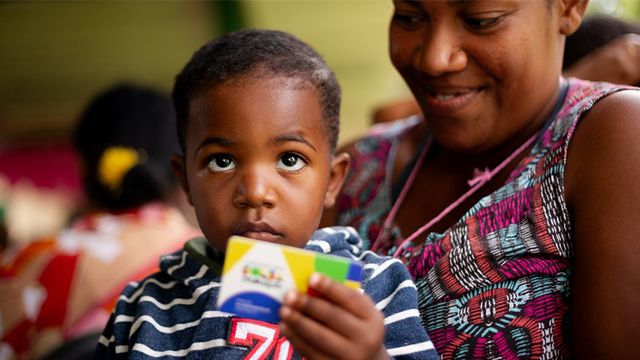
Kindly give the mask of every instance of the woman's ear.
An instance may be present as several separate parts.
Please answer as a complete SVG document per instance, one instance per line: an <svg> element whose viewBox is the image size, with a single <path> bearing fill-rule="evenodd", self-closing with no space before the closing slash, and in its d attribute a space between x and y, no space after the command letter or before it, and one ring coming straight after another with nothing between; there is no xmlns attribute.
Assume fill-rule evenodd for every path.
<svg viewBox="0 0 640 360"><path fill-rule="evenodd" d="M333 206L345 180L351 159L347 153L340 153L333 156L331 162L331 166L328 187L325 195L324 206L325 208L329 208Z"/></svg>
<svg viewBox="0 0 640 360"><path fill-rule="evenodd" d="M186 194L189 204L193 205L192 199L190 193L186 172L186 162L184 156L175 154L171 158L171 166L174 174L178 180L180 185Z"/></svg>
<svg viewBox="0 0 640 360"><path fill-rule="evenodd" d="M561 6L560 19L560 33L566 36L573 34L577 30L580 25L587 8L589 0L559 0L559 5Z"/></svg>

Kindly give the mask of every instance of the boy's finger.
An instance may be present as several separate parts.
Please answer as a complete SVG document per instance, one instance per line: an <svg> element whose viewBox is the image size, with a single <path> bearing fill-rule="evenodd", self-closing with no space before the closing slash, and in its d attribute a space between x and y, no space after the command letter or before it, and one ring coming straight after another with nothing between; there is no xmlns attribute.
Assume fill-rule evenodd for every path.
<svg viewBox="0 0 640 360"><path fill-rule="evenodd" d="M316 343L308 341L292 331L284 323L280 323L280 329L281 333L291 344L297 353L301 355L303 358L311 360L322 359L331 359L331 356L327 355L317 348L318 345Z"/></svg>
<svg viewBox="0 0 640 360"><path fill-rule="evenodd" d="M362 331L361 324L361 319L343 308L341 306L325 300L296 292L289 292L285 297L285 305L292 309L336 332L346 338L352 337L360 331Z"/></svg>
<svg viewBox="0 0 640 360"><path fill-rule="evenodd" d="M318 273L313 273L309 279L309 286L327 298L327 299L360 318L364 318L371 316L371 312L374 308L374 305L371 299L367 295L363 296L360 291L350 288L322 274Z"/></svg>
<svg viewBox="0 0 640 360"><path fill-rule="evenodd" d="M280 313L281 319L280 328L282 333L291 343L296 350L304 354L308 358L335 358L349 349L348 341L337 333L299 312L286 306L282 306Z"/></svg>

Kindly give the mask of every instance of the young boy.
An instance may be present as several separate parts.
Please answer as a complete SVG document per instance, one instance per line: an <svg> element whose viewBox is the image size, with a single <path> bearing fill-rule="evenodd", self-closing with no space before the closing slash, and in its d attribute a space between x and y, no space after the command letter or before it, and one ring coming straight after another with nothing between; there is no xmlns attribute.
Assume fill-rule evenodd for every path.
<svg viewBox="0 0 640 360"><path fill-rule="evenodd" d="M361 251L362 242L352 228L329 228L316 231L324 207L332 206L346 173L349 161L346 154L333 155L338 137L340 90L334 75L317 53L297 38L279 31L245 30L221 36L200 49L177 77L173 94L178 120L178 132L184 155L173 157L172 164L194 208L205 239L190 240L182 251L160 258L160 272L125 289L99 343L95 358L161 358L288 359L303 356L315 359L437 358L431 342L420 323L415 288L402 262ZM277 325L233 316L216 310L222 255L231 234L357 259L364 263L363 294L318 274L311 276L309 286L326 297L322 299L290 291L280 311L281 323Z"/></svg>

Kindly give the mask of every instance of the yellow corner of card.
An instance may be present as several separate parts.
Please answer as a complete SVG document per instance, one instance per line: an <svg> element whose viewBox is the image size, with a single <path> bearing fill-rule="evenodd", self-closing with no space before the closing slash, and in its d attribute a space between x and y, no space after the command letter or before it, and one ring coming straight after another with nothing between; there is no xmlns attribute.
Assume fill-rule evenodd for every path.
<svg viewBox="0 0 640 360"><path fill-rule="evenodd" d="M352 289L356 289L356 290L360 289L360 282L355 281L351 280L345 280L343 284L347 287Z"/></svg>
<svg viewBox="0 0 640 360"><path fill-rule="evenodd" d="M283 254L290 269L297 269L292 274L295 281L297 290L306 294L308 285L307 284L309 276L315 271L315 263L314 261L316 254L300 251L296 249L291 249L283 248Z"/></svg>
<svg viewBox="0 0 640 360"><path fill-rule="evenodd" d="M231 267L251 249L254 245L254 243L245 239L241 237L236 236L232 236L229 240L226 251L226 255L222 274L224 275Z"/></svg>

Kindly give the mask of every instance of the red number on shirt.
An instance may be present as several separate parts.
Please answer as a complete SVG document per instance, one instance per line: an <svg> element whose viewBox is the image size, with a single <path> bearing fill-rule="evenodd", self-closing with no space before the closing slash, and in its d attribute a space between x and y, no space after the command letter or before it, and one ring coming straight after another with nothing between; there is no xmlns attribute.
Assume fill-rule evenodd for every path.
<svg viewBox="0 0 640 360"><path fill-rule="evenodd" d="M247 360L264 360L272 351L275 348L274 360L290 360L292 357L293 349L288 340L283 337L279 338L279 329L277 325L255 320L243 318L232 318L231 334L228 341L230 344L248 346L251 350L244 359Z"/></svg>

